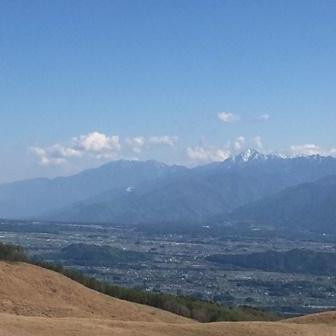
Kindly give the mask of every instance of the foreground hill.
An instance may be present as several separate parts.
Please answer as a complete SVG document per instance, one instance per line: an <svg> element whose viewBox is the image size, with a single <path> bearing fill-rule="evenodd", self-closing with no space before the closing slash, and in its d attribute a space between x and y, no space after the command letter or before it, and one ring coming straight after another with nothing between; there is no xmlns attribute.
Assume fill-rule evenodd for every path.
<svg viewBox="0 0 336 336"><path fill-rule="evenodd" d="M0 336L93 336L91 335L108 336L114 335L123 336L212 336L315 336L335 336L336 330L335 326L324 324L303 324L275 322L268 323L262 322L234 322L203 324L197 323L178 324L139 322L131 322L119 321L70 318L47 318L25 317L18 317L11 315L0 314L0 324L1 322Z"/></svg>
<svg viewBox="0 0 336 336"><path fill-rule="evenodd" d="M336 326L336 311L330 311L332 312L327 312L315 314L312 314L295 318L293 318L286 321L294 323L311 324L324 324Z"/></svg>
<svg viewBox="0 0 336 336"><path fill-rule="evenodd" d="M164 322L175 323L185 322L189 320L174 314L146 306L109 297L87 288L75 282L60 274L32 265L24 263L14 263L0 262L0 313L4 313L22 316L57 317L71 317L101 319L111 319L126 321Z"/></svg>
<svg viewBox="0 0 336 336"><path fill-rule="evenodd" d="M336 313L331 313L280 322L230 322L203 324L195 322L161 310L116 299L100 294L81 285L57 273L24 263L16 263L0 262L0 336L42 336L46 335L55 336L90 336L94 335L105 336L115 335L124 336L138 335L155 336L163 335L172 336L184 335L189 336L199 336L203 335L212 336L267 336L271 334L275 336L336 336L336 327L335 323Z"/></svg>

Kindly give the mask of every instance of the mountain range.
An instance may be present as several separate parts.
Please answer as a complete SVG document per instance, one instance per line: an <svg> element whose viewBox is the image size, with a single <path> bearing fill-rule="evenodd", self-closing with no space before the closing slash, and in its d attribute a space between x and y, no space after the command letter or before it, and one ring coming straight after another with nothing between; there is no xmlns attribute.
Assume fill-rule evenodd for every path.
<svg viewBox="0 0 336 336"><path fill-rule="evenodd" d="M50 179L36 179L0 185L0 218L30 218L63 221L113 223L126 224L167 223L196 224L213 222L259 222L280 226L296 225L308 229L334 230L334 208L335 191L336 159L332 157L323 157L319 155L289 158L274 154L265 154L249 149L224 161L191 168L176 165L172 166L154 161L114 161L95 169L87 170L73 176Z"/></svg>
<svg viewBox="0 0 336 336"><path fill-rule="evenodd" d="M67 177L58 177L53 179L43 178L39 178L0 185L0 217L15 218L40 217L41 214L46 213L55 209L64 207L105 192L117 189L124 189L130 186L139 184L150 180L153 181L161 177L176 173L178 171L184 171L186 168L179 166L169 166L159 162L151 161L144 162L120 160L108 163L98 168L86 170L78 174Z"/></svg>
<svg viewBox="0 0 336 336"><path fill-rule="evenodd" d="M285 227L293 229L298 229L310 231L327 232L335 232L336 224L336 175L331 175L313 182L300 184L254 202L234 210L230 217L236 220L247 220L251 223L257 224L273 225L277 227Z"/></svg>

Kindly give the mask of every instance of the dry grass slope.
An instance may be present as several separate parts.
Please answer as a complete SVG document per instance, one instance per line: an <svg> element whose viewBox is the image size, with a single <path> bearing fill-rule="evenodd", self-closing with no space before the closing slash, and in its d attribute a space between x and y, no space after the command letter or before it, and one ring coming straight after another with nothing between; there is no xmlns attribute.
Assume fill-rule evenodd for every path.
<svg viewBox="0 0 336 336"><path fill-rule="evenodd" d="M336 313L333 312L313 315L281 322L235 322L203 324L194 322L167 312L109 297L91 290L57 273L34 266L22 263L10 263L0 262L0 336L90 336L94 335L103 336L111 335L122 336L177 336L181 335L190 336L313 336L336 336Z"/></svg>
<svg viewBox="0 0 336 336"><path fill-rule="evenodd" d="M0 313L8 313L22 316L59 317L76 317L114 319L124 321L137 321L178 323L190 321L182 317L157 309L109 297L87 288L69 279L62 275L33 265L22 263L12 263L0 262Z"/></svg>
<svg viewBox="0 0 336 336"><path fill-rule="evenodd" d="M331 312L326 312L317 314L313 314L287 320L288 321L293 323L308 324L324 324L334 326L336 327L336 311L329 311Z"/></svg>

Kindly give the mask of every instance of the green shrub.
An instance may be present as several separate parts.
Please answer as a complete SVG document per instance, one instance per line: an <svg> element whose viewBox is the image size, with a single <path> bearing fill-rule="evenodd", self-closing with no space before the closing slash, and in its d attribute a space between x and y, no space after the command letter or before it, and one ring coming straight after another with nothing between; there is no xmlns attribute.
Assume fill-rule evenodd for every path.
<svg viewBox="0 0 336 336"><path fill-rule="evenodd" d="M28 261L28 259L22 247L8 244L5 244L0 242L0 260L9 261L17 261L15 262L22 261Z"/></svg>

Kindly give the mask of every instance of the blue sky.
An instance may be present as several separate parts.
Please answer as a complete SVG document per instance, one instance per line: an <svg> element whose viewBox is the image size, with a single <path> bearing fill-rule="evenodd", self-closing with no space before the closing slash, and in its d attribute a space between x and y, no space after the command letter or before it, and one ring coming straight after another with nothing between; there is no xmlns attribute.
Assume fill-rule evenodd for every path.
<svg viewBox="0 0 336 336"><path fill-rule="evenodd" d="M336 98L336 1L303 1L236 1L195 0L163 1L137 0L107 1L30 1L0 0L0 149L1 167L0 182L33 177L69 174L114 159L157 159L170 163L199 164L222 159L231 154L252 146L264 151L280 151L292 154L335 154Z"/></svg>

